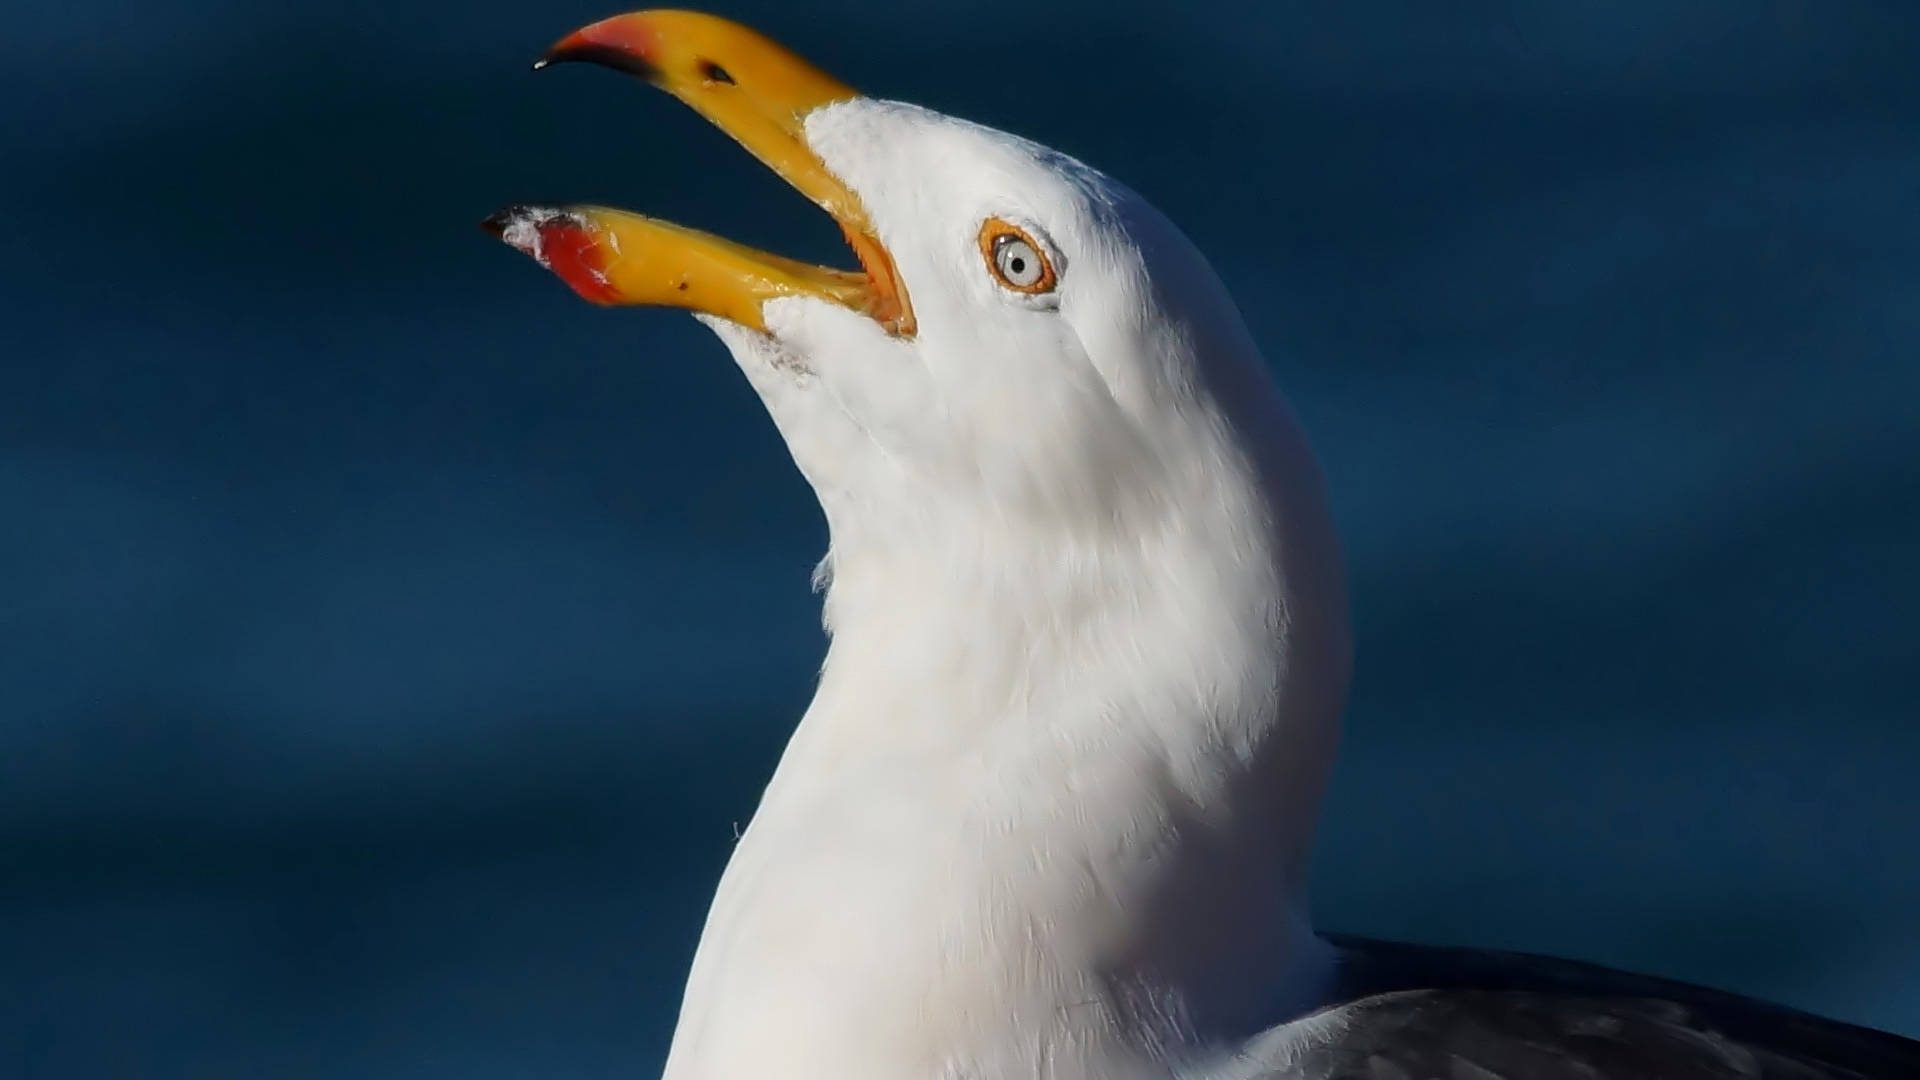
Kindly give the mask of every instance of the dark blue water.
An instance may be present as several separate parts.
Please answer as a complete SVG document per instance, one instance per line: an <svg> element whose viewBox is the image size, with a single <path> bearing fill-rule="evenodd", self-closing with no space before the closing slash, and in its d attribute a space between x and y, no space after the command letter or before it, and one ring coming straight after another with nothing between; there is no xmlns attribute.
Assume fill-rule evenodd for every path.
<svg viewBox="0 0 1920 1080"><path fill-rule="evenodd" d="M682 314L592 309L473 226L505 201L572 198L635 206L806 257L840 259L831 225L677 104L601 70L525 71L540 46L609 9L598 3L29 3L0 29L0 508L0 1075L31 1077L616 1077L657 1069L708 891L799 708L822 646L807 579L824 527L759 407L716 343ZM1920 7L1862 0L1468 2L767 4L728 7L859 85L1031 134L1121 175L1185 225L1231 283L1323 454L1352 563L1359 677L1316 881L1321 921L1343 931L1550 951L1724 986L1920 1036L1920 649Z"/></svg>

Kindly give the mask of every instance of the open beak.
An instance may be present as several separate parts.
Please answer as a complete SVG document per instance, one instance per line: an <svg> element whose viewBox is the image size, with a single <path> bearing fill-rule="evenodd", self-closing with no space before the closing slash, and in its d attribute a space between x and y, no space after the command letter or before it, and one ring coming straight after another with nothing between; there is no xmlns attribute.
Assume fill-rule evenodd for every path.
<svg viewBox="0 0 1920 1080"><path fill-rule="evenodd" d="M815 109L860 95L756 31L717 17L686 11L647 11L613 17L578 30L553 46L534 66L578 61L593 62L633 74L674 95L713 122L836 220L859 262L860 272L816 266L763 252L707 233L622 211L592 206L513 206L492 215L483 224L496 235L549 268L585 299L607 305L666 305L709 313L764 331L761 304L786 294L814 296L866 314L896 336L912 336L916 326L907 294L859 199L821 161L804 140L804 118Z"/></svg>

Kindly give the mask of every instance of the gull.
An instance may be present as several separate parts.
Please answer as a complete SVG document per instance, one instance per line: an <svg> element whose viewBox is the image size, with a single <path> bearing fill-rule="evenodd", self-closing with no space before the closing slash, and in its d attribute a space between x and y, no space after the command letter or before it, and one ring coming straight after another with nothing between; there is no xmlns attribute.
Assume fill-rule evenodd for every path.
<svg viewBox="0 0 1920 1080"><path fill-rule="evenodd" d="M1194 246L1142 197L1096 170L1036 143L916 106L866 97L751 29L697 12L649 11L613 17L565 36L535 66L585 60L641 77L703 114L840 224L859 270L820 268L644 216L596 206L510 206L485 224L592 302L688 308L717 335L759 396L823 510L831 541L819 573L829 643L816 690L721 878L693 960L663 1076L668 1080L1250 1080L1279 1077L1408 1080L1920 1077L1920 1043L1709 990L1551 959L1317 935L1306 902L1310 850L1349 687L1347 589L1319 466L1227 290Z"/></svg>

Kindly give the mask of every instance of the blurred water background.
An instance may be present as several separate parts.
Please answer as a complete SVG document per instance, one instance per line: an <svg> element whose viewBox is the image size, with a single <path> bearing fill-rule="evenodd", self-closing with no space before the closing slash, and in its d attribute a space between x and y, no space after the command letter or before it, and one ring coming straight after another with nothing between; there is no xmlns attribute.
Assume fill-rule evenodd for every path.
<svg viewBox="0 0 1920 1080"><path fill-rule="evenodd" d="M805 257L842 260L832 225L677 103L601 69L526 70L546 42L615 8L596 3L25 0L0 28L0 508L0 1075L27 1077L619 1077L656 1071L709 890L801 706L823 645L808 581L824 527L769 424L721 349L684 314L591 308L474 227L496 205L526 199L601 201L644 209ZM773 3L724 7L854 83L1034 136L1124 177L1187 228L1233 287L1322 453L1351 560L1360 659L1344 757L1325 821L1315 896L1322 924L1349 932L1546 951L1723 986L1920 1037L1920 671L1913 628L1920 573L1920 4L1776 0Z"/></svg>

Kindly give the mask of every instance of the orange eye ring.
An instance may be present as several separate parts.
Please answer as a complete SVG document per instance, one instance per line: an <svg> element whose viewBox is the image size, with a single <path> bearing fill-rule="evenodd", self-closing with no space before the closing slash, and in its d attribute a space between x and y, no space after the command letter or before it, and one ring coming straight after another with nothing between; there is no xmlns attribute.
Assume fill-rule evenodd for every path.
<svg viewBox="0 0 1920 1080"><path fill-rule="evenodd" d="M1043 246L1027 231L1003 219L991 217L983 222L978 234L979 249L990 273L1002 287L1026 295L1040 295L1053 291L1058 283L1057 273Z"/></svg>

